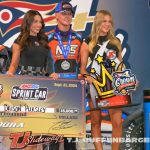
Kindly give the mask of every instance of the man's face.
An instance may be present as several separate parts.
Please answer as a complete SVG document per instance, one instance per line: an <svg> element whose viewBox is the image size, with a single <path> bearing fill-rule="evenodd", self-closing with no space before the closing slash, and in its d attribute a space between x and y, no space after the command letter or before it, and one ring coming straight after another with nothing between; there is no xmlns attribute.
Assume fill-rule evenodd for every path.
<svg viewBox="0 0 150 150"><path fill-rule="evenodd" d="M69 10L65 10L63 11L62 11L58 13L56 13L56 19L59 25L60 24L64 26L70 26L72 19L72 15L73 15L71 11Z"/></svg>

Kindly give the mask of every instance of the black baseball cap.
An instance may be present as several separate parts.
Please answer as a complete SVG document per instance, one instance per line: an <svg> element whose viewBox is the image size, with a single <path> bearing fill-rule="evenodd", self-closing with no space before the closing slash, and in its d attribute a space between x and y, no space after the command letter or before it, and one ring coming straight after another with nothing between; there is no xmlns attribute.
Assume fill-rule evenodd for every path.
<svg viewBox="0 0 150 150"><path fill-rule="evenodd" d="M71 4L69 2L61 1L62 2L58 3L55 9L55 13L61 12L64 11L71 11L73 15L74 13L73 8Z"/></svg>

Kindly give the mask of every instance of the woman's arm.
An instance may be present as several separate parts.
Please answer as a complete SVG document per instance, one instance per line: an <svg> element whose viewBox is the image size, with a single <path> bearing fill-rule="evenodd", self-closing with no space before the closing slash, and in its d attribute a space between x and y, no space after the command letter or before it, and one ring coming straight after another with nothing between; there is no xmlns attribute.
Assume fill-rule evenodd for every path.
<svg viewBox="0 0 150 150"><path fill-rule="evenodd" d="M88 74L86 70L86 67L88 62L89 52L89 48L87 43L85 42L83 42L81 46L80 53L81 60L80 73L83 74Z"/></svg>
<svg viewBox="0 0 150 150"><path fill-rule="evenodd" d="M21 49L19 45L15 43L14 43L12 47L12 54L13 52L11 63L9 68L7 72L8 75L13 75L16 71L17 68L19 64L20 59L20 55Z"/></svg>
<svg viewBox="0 0 150 150"><path fill-rule="evenodd" d="M122 63L122 55L121 53L122 49L121 51L119 50L118 54L118 58Z"/></svg>
<svg viewBox="0 0 150 150"><path fill-rule="evenodd" d="M88 61L89 53L89 47L87 43L85 42L83 42L81 46L80 54L81 58L81 61L80 72L82 75L86 75L85 78L85 79L88 83L92 83L94 81L93 76L92 78L89 74L88 76L88 72L86 70L87 65Z"/></svg>

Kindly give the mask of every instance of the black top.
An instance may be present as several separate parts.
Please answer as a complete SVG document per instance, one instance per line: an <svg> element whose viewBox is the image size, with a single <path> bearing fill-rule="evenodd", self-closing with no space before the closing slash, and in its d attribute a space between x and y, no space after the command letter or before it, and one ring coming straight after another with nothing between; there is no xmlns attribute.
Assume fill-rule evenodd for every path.
<svg viewBox="0 0 150 150"><path fill-rule="evenodd" d="M119 51L117 47L118 46L116 46L112 44L108 43L106 47L106 48L116 51L116 54L118 58L118 51ZM90 53L90 57L92 61L93 60L95 56L95 55L99 49L100 48L97 44L93 49L93 53ZM98 40L98 44L102 45L104 41L105 43L108 39L107 38L107 36L100 36ZM90 37L89 37L85 39L85 41L88 45L91 39L90 38ZM105 54L104 52L104 56L105 58Z"/></svg>
<svg viewBox="0 0 150 150"><path fill-rule="evenodd" d="M92 73L96 78L98 82L102 82L104 81L104 77L107 77L105 78L106 82L104 86L99 86L101 92L103 93L103 95L99 95L101 99L110 97L114 96L114 93L111 91L113 91L112 82L107 76L108 75L104 75L103 77L102 71L103 73L103 69L100 74L96 74L90 71L91 75ZM111 49L111 51L115 51L116 52L116 56L118 56L118 49L115 45L111 44L110 43L109 41L107 45L106 46L106 47L108 50L109 51L105 51L102 56L103 58L103 62L100 63L105 67L105 68L110 75L115 71L115 66L112 66L112 64L111 55L109 58L109 53L106 52L109 52ZM100 48L104 43L104 42L108 41L107 36L100 36L96 45L94 46L93 51L89 56L90 56L92 62L93 62L94 60L95 56ZM85 40L85 41L88 45L91 39L89 37ZM96 66L92 66L93 63L92 64L91 62L91 66L88 69L94 68ZM101 65L99 65L99 69L101 69ZM102 92L107 92L105 93Z"/></svg>
<svg viewBox="0 0 150 150"><path fill-rule="evenodd" d="M48 58L49 56L49 49L47 49L41 45L39 44L38 39L36 36L29 36L29 40L33 43L32 44L31 46L26 46L22 49L20 57L20 65L25 66L41 67L46 67ZM17 41L14 42L17 43Z"/></svg>

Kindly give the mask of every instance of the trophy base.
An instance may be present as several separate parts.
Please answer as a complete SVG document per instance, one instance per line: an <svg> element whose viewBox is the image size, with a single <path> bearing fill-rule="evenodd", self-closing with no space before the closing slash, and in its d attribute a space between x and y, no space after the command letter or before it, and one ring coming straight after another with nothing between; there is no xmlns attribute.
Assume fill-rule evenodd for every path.
<svg viewBox="0 0 150 150"><path fill-rule="evenodd" d="M131 104L131 100L130 95L124 95L126 96L118 95L115 96L103 99L99 98L100 97L96 98L97 106L98 107L117 107L115 106L119 107L117 106L122 106Z"/></svg>
<svg viewBox="0 0 150 150"><path fill-rule="evenodd" d="M142 103L131 104L131 100L130 95L124 95L126 96L118 95L116 96L114 96L110 98L104 99L96 98L97 106L98 107L88 110L91 111L104 109L108 109L121 108L126 107L137 106L141 104Z"/></svg>
<svg viewBox="0 0 150 150"><path fill-rule="evenodd" d="M119 95L117 95L106 99L96 98L97 106L98 107L88 110L91 111L104 109L108 109L121 108L128 107L137 106L141 104L142 103L131 104L131 100L130 95L124 95L126 96Z"/></svg>
<svg viewBox="0 0 150 150"><path fill-rule="evenodd" d="M133 104L121 105L112 106L98 107L91 109L88 111L93 111L105 109L113 109L118 108L131 107L137 106L141 104L142 103L137 103Z"/></svg>

